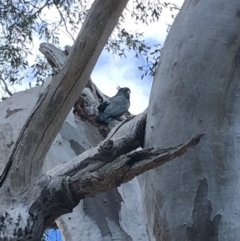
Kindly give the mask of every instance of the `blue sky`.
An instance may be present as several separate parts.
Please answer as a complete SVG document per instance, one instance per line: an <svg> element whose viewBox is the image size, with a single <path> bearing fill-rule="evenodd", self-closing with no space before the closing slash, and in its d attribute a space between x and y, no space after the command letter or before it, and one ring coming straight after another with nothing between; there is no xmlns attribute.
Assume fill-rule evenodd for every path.
<svg viewBox="0 0 240 241"><path fill-rule="evenodd" d="M47 239L47 241L62 241L61 234L59 230L55 230L51 229L46 235Z"/></svg>

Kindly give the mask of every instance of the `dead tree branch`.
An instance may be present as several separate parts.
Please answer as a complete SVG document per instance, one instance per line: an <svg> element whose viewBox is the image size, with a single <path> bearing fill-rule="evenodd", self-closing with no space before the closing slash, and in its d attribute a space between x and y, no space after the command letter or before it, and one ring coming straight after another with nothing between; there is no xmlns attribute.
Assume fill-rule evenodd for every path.
<svg viewBox="0 0 240 241"><path fill-rule="evenodd" d="M100 193L105 192L122 184L131 180L136 176L151 169L158 167L171 160L184 154L190 148L198 144L205 133L201 133L193 137L188 141L180 145L164 149L144 149L133 152L132 144L128 147L129 143L125 143L126 139L122 135L121 127L113 136L109 135L111 138L95 147L91 148L87 153L85 152L72 160L52 170L43 179L43 181L39 182L43 190L31 208L31 214L37 213L41 210L48 209L46 220L46 226L56 218L63 214L69 213L79 202L82 199L95 196ZM127 123L131 127L137 126L140 127L142 125L134 125L139 122L132 120ZM135 140L140 140L141 137L137 138L138 134L132 131L132 135L135 135ZM138 120L144 120L144 115L141 116ZM139 127L134 130L139 132ZM131 153L125 154L127 150Z"/></svg>
<svg viewBox="0 0 240 241"><path fill-rule="evenodd" d="M147 111L143 112L143 113L128 121L124 121L119 124L113 128L106 139L97 146L90 149L86 151L80 155L65 163L56 167L48 172L47 174L51 176L73 176L77 173L80 175L89 171L97 170L107 164L115 160L119 156L132 151L139 147L141 147L143 143L144 135L146 120L146 115Z"/></svg>
<svg viewBox="0 0 240 241"><path fill-rule="evenodd" d="M7 185L12 187L13 191L20 192L29 185L34 180L38 178L45 156L71 108L79 95L85 86L100 54L106 42L117 22L128 1L124 0L120 1L116 0L96 0L93 4L91 9L88 14L67 61L58 75L54 76L52 81L46 90L41 94L37 103L26 123L16 142L0 181L1 186L7 176L11 176Z"/></svg>
<svg viewBox="0 0 240 241"><path fill-rule="evenodd" d="M147 171L158 167L171 160L184 154L189 148L194 146L199 143L200 139L204 136L204 132L193 137L188 141L184 143L177 146L165 149L144 149L133 153L127 154L122 157L117 158L114 162L108 164L97 170L92 169L84 173L76 173L69 181L70 189L74 195L74 199L81 197L89 197L94 196L102 192L108 191L110 189L118 186L131 180L135 177Z"/></svg>

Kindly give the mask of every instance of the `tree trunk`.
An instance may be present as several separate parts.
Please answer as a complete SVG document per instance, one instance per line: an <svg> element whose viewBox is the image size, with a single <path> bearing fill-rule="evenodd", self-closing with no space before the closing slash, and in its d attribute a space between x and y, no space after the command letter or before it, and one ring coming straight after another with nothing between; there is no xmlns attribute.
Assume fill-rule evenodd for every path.
<svg viewBox="0 0 240 241"><path fill-rule="evenodd" d="M142 175L139 179L142 186L148 229L150 240L209 241L232 241L239 240L240 234L240 210L239 206L240 196L240 177L240 161L239 134L240 124L240 47L240 2L236 0L231 1L221 0L186 0L172 27L165 43L158 69L155 76L151 94L146 129L145 147L164 147L178 143L195 133L206 131L206 135L201 143L185 155L159 168Z"/></svg>

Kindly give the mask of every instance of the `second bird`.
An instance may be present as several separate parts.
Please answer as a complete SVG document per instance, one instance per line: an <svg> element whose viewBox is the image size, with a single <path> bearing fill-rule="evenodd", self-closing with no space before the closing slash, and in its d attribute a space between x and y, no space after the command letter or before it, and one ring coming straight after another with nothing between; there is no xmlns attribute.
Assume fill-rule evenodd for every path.
<svg viewBox="0 0 240 241"><path fill-rule="evenodd" d="M96 120L104 124L108 124L112 119L115 119L120 120L120 117L125 114L128 110L130 106L130 94L131 92L129 88L125 87L124 88L120 88L118 89L118 93L113 97L112 97L98 106L99 114L99 115Z"/></svg>

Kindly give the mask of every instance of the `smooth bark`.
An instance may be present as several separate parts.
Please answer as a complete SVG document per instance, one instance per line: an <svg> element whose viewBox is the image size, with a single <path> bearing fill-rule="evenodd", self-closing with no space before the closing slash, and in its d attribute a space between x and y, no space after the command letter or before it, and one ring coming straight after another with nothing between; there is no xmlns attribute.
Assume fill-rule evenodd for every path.
<svg viewBox="0 0 240 241"><path fill-rule="evenodd" d="M166 41L155 77L151 93L149 110L147 119L145 147L161 147L180 142L195 132L207 131L203 141L196 147L180 158L159 168L142 175L139 179L142 185L148 229L150 240L209 241L231 241L238 240L240 236L239 209L240 192L239 188L240 158L239 140L240 118L240 100L239 96L240 83L239 79L240 73L240 1L210 0L186 0L171 29Z"/></svg>

